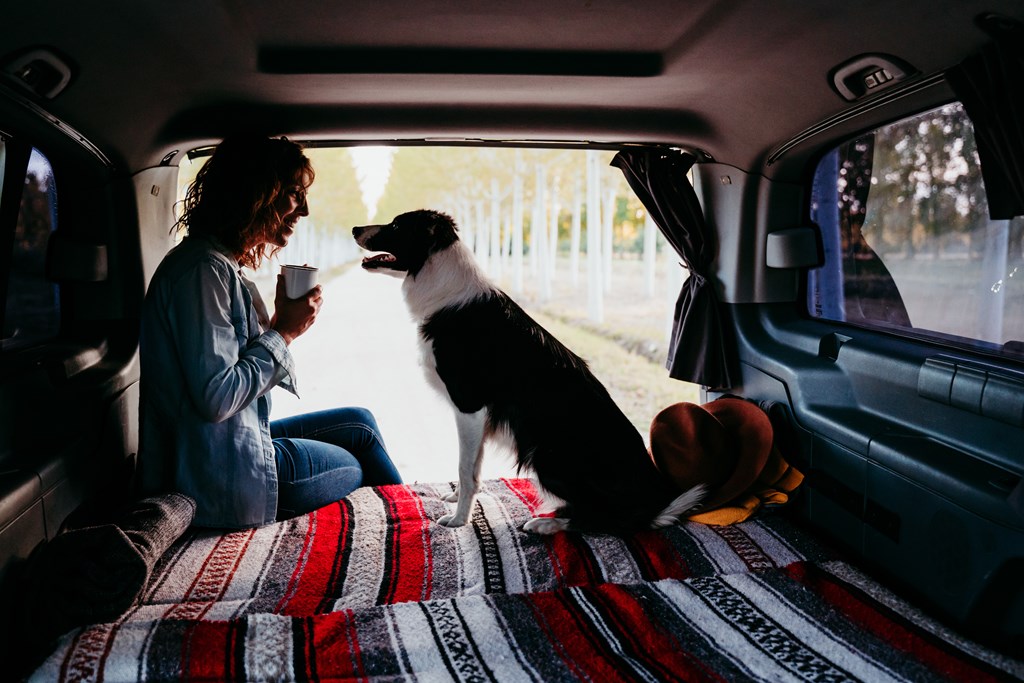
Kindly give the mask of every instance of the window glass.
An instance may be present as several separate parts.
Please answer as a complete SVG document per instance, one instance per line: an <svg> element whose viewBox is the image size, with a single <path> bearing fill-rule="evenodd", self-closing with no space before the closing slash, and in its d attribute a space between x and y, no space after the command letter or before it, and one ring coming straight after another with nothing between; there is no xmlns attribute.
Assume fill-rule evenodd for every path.
<svg viewBox="0 0 1024 683"><path fill-rule="evenodd" d="M50 163L38 150L33 149L27 170L13 242L13 248L4 321L3 344L5 349L20 347L56 336L59 326L59 303L57 286L45 278L45 261L47 245L57 220L56 188Z"/></svg>
<svg viewBox="0 0 1024 683"><path fill-rule="evenodd" d="M825 258L823 267L809 272L807 305L811 316L910 334L1018 359L1024 356L1024 219L990 220L971 122L960 104L952 104L882 128L835 148L820 161L815 174L811 202L811 218L821 228Z"/></svg>

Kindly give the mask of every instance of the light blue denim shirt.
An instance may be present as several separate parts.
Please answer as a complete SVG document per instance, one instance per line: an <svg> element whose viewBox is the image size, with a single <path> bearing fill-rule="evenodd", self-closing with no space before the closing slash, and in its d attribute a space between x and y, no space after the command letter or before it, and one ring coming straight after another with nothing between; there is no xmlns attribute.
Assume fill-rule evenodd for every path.
<svg viewBox="0 0 1024 683"><path fill-rule="evenodd" d="M141 393L140 477L144 492L176 491L194 498L197 504L194 523L199 526L242 528L274 522L277 511L277 467L269 428L270 390L277 384L295 393L293 359L282 336L267 328L266 309L254 286L240 274L238 263L211 238L190 235L167 254L152 278L143 308L140 339Z"/></svg>

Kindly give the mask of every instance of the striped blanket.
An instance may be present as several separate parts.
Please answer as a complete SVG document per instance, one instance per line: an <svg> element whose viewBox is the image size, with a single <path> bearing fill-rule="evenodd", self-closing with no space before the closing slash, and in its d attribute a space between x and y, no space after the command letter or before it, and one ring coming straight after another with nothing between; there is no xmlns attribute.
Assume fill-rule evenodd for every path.
<svg viewBox="0 0 1024 683"><path fill-rule="evenodd" d="M471 525L451 530L433 522L450 508L441 498L453 489L449 484L362 488L342 501L297 519L227 535L198 530L187 533L162 557L140 602L117 622L90 626L68 633L32 677L40 681L230 680L613 681L730 680L1024 680L1024 665L959 638L884 590L780 517L766 516L727 528L690 524L624 537L564 533L545 538L518 531L540 503L528 479L485 481Z"/></svg>

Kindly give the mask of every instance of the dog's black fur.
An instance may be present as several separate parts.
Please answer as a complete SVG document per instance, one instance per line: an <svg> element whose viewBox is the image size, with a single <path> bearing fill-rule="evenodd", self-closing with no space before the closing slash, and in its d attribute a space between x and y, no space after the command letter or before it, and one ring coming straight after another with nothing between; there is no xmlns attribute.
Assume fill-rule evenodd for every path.
<svg viewBox="0 0 1024 683"><path fill-rule="evenodd" d="M564 528L617 533L671 523L699 500L700 491L681 492L655 468L642 437L584 362L521 309L510 297L487 281L458 237L454 222L445 214L424 210L401 214L388 225L355 227L353 234L363 248L384 254L364 260L366 270L386 270L404 277L403 289L413 315L418 318L428 375L433 367L455 409L460 429L460 461L459 510L440 521L454 527L466 523L477 484L483 439L504 432L511 436L520 470L533 471L542 487L565 503L555 512L561 523L535 519L526 529L549 534ZM474 438L473 415L480 417L480 442Z"/></svg>

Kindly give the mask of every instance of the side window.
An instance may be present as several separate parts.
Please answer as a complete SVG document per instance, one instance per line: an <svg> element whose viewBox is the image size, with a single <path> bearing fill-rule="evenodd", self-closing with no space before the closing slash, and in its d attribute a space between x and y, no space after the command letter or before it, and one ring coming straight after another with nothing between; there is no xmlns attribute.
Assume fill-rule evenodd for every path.
<svg viewBox="0 0 1024 683"><path fill-rule="evenodd" d="M809 272L807 305L810 316L896 332L1017 359L1024 359L1024 218L991 221L971 123L960 104L953 104L889 125L837 147L820 160L814 178L809 216L822 230L825 265Z"/></svg>
<svg viewBox="0 0 1024 683"><path fill-rule="evenodd" d="M20 207L14 231L3 328L3 349L19 348L55 337L59 329L60 312L57 286L45 278L45 262L47 245L51 234L56 227L57 216L56 187L50 162L42 153L33 148L25 175Z"/></svg>

